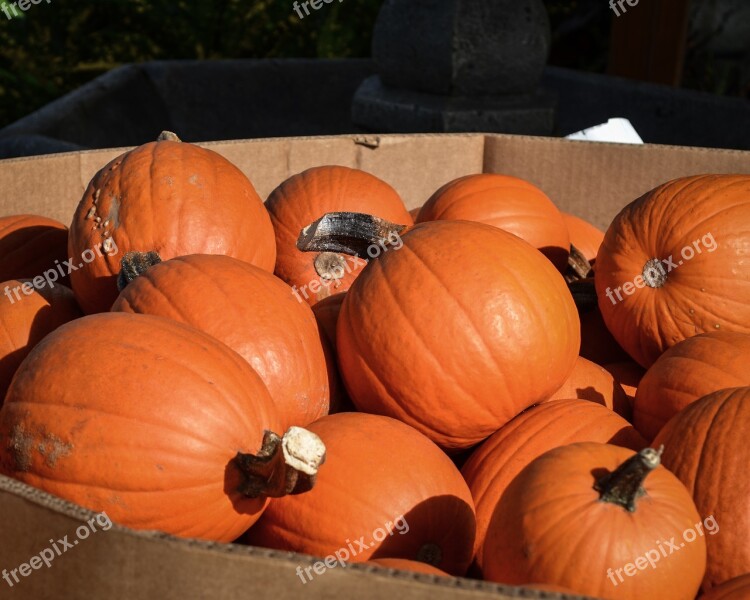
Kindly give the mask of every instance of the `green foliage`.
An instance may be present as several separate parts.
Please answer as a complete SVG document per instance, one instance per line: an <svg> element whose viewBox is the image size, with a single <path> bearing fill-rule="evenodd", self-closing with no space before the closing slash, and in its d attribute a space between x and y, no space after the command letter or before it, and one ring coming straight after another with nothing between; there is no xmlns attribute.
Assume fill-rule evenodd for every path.
<svg viewBox="0 0 750 600"><path fill-rule="evenodd" d="M0 11L0 126L13 121L110 69L125 63L164 59L264 58L274 57L359 57L369 55L372 27L382 0L334 0L300 20L293 10L291 0L74 0L44 0L10 20Z"/></svg>

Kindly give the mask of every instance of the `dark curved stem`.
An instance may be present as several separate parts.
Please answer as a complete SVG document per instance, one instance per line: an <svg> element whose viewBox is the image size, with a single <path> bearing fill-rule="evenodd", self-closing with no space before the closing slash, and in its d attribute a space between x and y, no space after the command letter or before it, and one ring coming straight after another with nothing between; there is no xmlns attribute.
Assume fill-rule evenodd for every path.
<svg viewBox="0 0 750 600"><path fill-rule="evenodd" d="M315 483L319 467L325 462L326 449L321 439L313 433L300 427L291 427L282 438L270 431L266 431L260 451L256 455L250 454L238 453L233 461L244 476L244 480L237 490L251 498L262 497L276 498L303 493L312 489Z"/></svg>
<svg viewBox="0 0 750 600"><path fill-rule="evenodd" d="M593 273L591 264L581 252L575 246L571 244L567 267L564 276L567 282L571 282L589 278Z"/></svg>
<svg viewBox="0 0 750 600"><path fill-rule="evenodd" d="M139 276L146 272L149 268L161 262L159 254L154 250L149 252L129 252L125 254L121 261L121 270L119 274L117 283L118 291L122 291L125 287Z"/></svg>
<svg viewBox="0 0 750 600"><path fill-rule="evenodd" d="M374 244L397 242L399 234L405 230L408 226L395 224L375 216L360 213L346 212L335 212L326 214L301 230L297 243L297 247L300 251L335 252L364 258L368 258L367 249Z"/></svg>
<svg viewBox="0 0 750 600"><path fill-rule="evenodd" d="M636 511L636 500L646 493L642 485L649 473L659 466L663 449L662 445L657 451L652 448L645 448L627 460L612 472L600 478L595 482L594 489L600 492L600 501L617 504L631 512Z"/></svg>

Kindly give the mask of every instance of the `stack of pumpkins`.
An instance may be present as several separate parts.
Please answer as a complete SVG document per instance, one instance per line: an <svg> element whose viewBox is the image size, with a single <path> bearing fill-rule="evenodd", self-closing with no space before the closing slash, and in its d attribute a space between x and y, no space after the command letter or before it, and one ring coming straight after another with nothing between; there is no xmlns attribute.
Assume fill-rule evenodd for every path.
<svg viewBox="0 0 750 600"><path fill-rule="evenodd" d="M497 174L468 175L440 187L419 210L408 211L395 189L371 174L340 166L321 166L293 176L277 187L264 204L245 175L220 155L166 134L115 159L94 175L68 229L43 217L17 216L0 218L0 327L0 472L136 528L222 542L236 541L319 556L332 555L352 540L366 540L348 560L619 599L693 599L702 587L708 598L747 598L750 591L750 451L744 443L750 420L750 176L699 175L666 183L624 207L605 234L581 219L561 212L539 188L518 178ZM691 539L653 565L639 559L693 529Z"/></svg>

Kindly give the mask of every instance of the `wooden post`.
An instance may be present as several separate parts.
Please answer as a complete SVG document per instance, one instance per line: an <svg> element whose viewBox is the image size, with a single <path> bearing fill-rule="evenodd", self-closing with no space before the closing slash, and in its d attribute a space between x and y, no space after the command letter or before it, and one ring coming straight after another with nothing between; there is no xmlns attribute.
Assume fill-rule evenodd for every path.
<svg viewBox="0 0 750 600"><path fill-rule="evenodd" d="M681 82L686 43L689 7L689 0L630 0L631 6L628 1L616 0L615 5L619 17L613 8L613 17L608 73L639 80L676 86Z"/></svg>

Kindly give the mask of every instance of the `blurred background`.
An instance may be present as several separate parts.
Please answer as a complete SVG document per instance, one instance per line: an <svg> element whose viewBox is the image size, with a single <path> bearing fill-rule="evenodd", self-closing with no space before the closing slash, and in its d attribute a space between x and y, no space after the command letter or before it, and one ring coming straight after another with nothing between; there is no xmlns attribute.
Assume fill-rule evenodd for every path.
<svg viewBox="0 0 750 600"><path fill-rule="evenodd" d="M370 57L373 26L383 0L335 0L301 20L293 10L291 0L55 0L43 1L9 20L0 12L0 127L4 127L120 65L158 60L279 59L290 58L353 59ZM607 0L543 0L551 23L548 65L587 73L617 75L685 90L694 90L724 97L747 100L750 96L750 17L748 0L663 0L662 14L657 18L645 16L647 0L615 20ZM675 30L670 33L685 40L674 49L679 56L666 59L669 64L642 66L622 42L640 31L652 48L639 60L659 61L664 54L657 39L665 28ZM298 131L282 131L278 134L311 133L303 128Z"/></svg>

